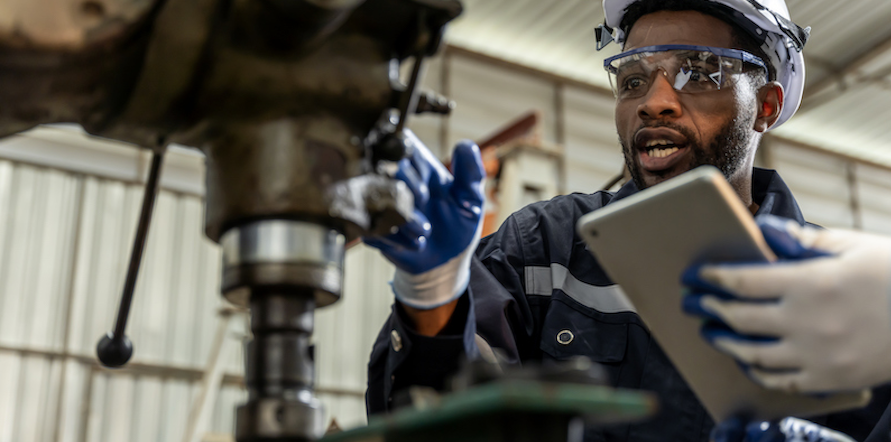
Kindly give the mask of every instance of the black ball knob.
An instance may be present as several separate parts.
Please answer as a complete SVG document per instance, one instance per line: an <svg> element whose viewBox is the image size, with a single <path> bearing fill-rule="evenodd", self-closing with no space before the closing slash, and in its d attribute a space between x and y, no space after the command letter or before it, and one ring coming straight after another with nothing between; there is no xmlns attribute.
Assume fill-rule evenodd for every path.
<svg viewBox="0 0 891 442"><path fill-rule="evenodd" d="M101 338L97 345L97 355L99 360L105 367L114 368L121 367L129 361L133 354L133 347L132 343L126 335L113 336L110 332Z"/></svg>
<svg viewBox="0 0 891 442"><path fill-rule="evenodd" d="M412 151L412 148L404 133L396 133L388 134L378 145L374 146L373 151L374 160L377 161L383 160L396 162L409 155Z"/></svg>

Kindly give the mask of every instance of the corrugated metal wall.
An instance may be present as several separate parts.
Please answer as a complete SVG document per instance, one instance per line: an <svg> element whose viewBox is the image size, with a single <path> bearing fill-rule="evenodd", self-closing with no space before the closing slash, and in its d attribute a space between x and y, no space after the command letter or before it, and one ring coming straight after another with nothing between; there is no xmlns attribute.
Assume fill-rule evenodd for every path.
<svg viewBox="0 0 891 442"><path fill-rule="evenodd" d="M891 234L891 171L830 154L816 151L774 138L768 141L768 166L777 169L794 194L807 220L826 227L861 229L878 233Z"/></svg>
<svg viewBox="0 0 891 442"><path fill-rule="evenodd" d="M201 171L171 167L166 170L175 178L160 195L128 331L137 348L133 369L107 372L91 362L97 338L112 326L142 193L141 185L92 175L106 173L94 165L70 165L54 156L48 168L0 160L0 442L36 441L107 442L125 440L170 442L182 437L191 403L213 339L218 310L219 250L202 235L202 197L190 190ZM460 106L446 120L425 116L412 121L417 134L444 158L453 142L461 138L480 139L528 110L539 110L544 114L546 140L566 144L566 191L594 192L622 169L622 159L613 125L612 100L602 93L453 54L436 60L428 68L426 87L447 92ZM393 269L374 251L360 245L347 253L344 301L318 313L315 337L319 393L331 414L344 428L364 422L365 369L370 347L392 304L388 283ZM779 170L798 197L807 218L830 227L848 226L891 233L891 172L773 139L769 143L768 163ZM210 429L215 432L232 432L234 405L245 397L237 382L241 371L241 339L245 336L243 318L231 329L225 370L230 374L215 404ZM106 160L116 168L143 169L146 164L129 151L124 159ZM9 141L0 143L0 155L23 159L3 149ZM172 156L170 165L189 162ZM42 159L31 156L25 161L40 164Z"/></svg>
<svg viewBox="0 0 891 442"><path fill-rule="evenodd" d="M135 365L165 366L175 369L168 372L108 371L97 368L91 361L97 339L112 326L143 189L136 185L3 161L0 165L0 332L0 372L0 441L42 441L169 440L182 437L181 427L188 413L198 369L204 366L215 327L215 310L222 304L218 295L219 251L202 237L202 201L194 196L164 192L160 194L128 330L136 346ZM240 346L233 338L229 371L240 373ZM213 426L229 432L231 418L220 416ZM232 394L222 394L219 402L235 403Z"/></svg>
<svg viewBox="0 0 891 442"><path fill-rule="evenodd" d="M168 441L181 439L201 370L206 364L221 302L218 291L220 258L218 248L203 237L203 204L199 196L162 191L159 196L127 333L137 348L131 370L107 371L92 363L96 340L112 326L143 192L139 185L0 160L0 441ZM391 300L387 283L393 269L372 250L360 245L347 253L346 301L318 313L316 336L320 396L343 427L364 423L364 368L375 333L388 313ZM212 431L231 433L234 407L245 396L238 385L228 383L217 398L211 426ZM244 316L231 326L226 371L236 377L242 373L241 339L245 329Z"/></svg>

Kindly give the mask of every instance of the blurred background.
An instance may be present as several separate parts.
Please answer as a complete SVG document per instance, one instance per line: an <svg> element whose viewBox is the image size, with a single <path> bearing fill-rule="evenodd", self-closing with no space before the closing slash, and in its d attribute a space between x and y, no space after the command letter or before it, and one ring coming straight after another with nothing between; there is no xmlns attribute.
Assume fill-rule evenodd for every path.
<svg viewBox="0 0 891 442"><path fill-rule="evenodd" d="M94 360L96 338L112 327L151 154L127 145L89 136L76 126L53 125L13 136L0 142L0 442L185 441L186 429L193 424L194 441L231 441L235 405L243 400L241 347L246 331L244 314L225 311L219 292L220 251L203 234L203 159L199 151L176 147L168 154L128 332L136 347L135 359L125 370L104 370ZM601 62L619 48L595 51L594 29L603 19L599 0L464 0L466 12L448 29L445 48L427 64L423 87L439 92L458 103L450 117L418 116L409 125L444 162L457 139L473 139L482 145L489 175L486 229L495 230L506 215L528 203L571 192L591 192L621 185L623 162L613 122L613 100ZM842 227L891 234L891 100L891 1L886 0L787 0L794 22L814 29L806 50L807 86L801 110L789 123L764 138L757 165L778 170L793 191L808 221L828 227ZM344 299L318 312L315 336L319 395L325 402L329 419L343 428L364 424L365 369L371 345L393 302L388 283L393 269L376 252L358 244L347 251ZM203 419L189 420L193 402L200 394L212 395ZM202 379L219 379L203 389Z"/></svg>

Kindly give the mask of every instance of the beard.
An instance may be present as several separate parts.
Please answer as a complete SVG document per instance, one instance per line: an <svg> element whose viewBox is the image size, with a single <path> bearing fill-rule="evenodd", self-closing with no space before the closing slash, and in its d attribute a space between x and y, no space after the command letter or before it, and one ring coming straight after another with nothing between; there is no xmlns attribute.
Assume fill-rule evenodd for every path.
<svg viewBox="0 0 891 442"><path fill-rule="evenodd" d="M736 175L747 163L751 143L754 135L751 129L754 122L754 117L749 118L735 118L728 121L710 143L705 147L688 128L668 123L642 126L638 129L662 127L671 129L680 133L686 138L690 151L690 160L684 172L706 164L718 168L729 182L733 183ZM639 160L636 147L620 137L626 166L638 189L642 190L648 187L644 179ZM653 173L661 178L660 182L672 176L668 176L676 171L676 167L664 171Z"/></svg>

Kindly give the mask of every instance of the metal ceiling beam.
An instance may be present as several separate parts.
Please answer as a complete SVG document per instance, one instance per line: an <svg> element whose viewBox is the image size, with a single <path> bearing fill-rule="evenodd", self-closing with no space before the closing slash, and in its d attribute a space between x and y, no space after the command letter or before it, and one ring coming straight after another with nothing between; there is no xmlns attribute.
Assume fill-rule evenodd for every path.
<svg viewBox="0 0 891 442"><path fill-rule="evenodd" d="M449 55L459 56L467 59L479 61L487 64L532 76L541 79L546 80L553 83L576 87L612 99L614 96L611 90L592 83L578 80L533 67L521 64L481 52L452 44L448 44L445 48L445 53Z"/></svg>
<svg viewBox="0 0 891 442"><path fill-rule="evenodd" d="M807 112L837 98L843 93L851 89L880 82L891 74L891 66L883 68L876 74L867 76L863 74L862 69L874 60L891 52L891 37L888 37L876 46L856 56L842 69L837 70L826 77L805 89L804 98L799 113Z"/></svg>

